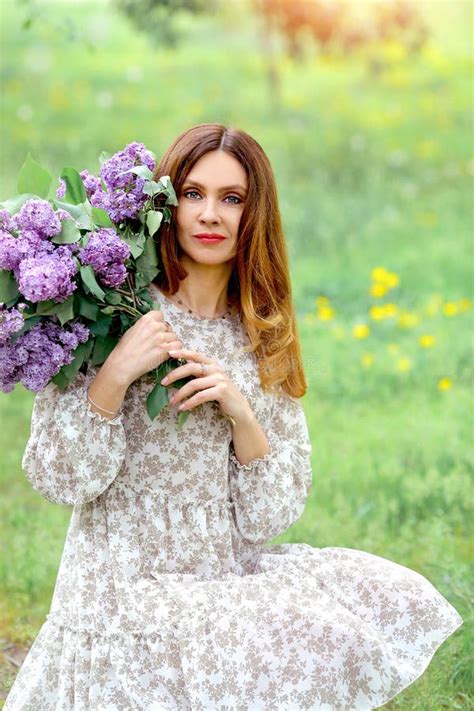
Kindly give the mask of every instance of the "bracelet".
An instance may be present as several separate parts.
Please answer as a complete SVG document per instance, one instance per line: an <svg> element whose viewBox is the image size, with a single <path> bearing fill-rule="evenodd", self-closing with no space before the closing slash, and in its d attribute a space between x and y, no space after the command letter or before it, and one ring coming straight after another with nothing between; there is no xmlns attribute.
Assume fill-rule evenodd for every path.
<svg viewBox="0 0 474 711"><path fill-rule="evenodd" d="M230 415L226 413L223 413L226 418L231 422L233 426L236 426L236 422L234 418Z"/></svg>
<svg viewBox="0 0 474 711"><path fill-rule="evenodd" d="M89 402L102 411L112 415L116 415L118 414L118 410L117 412L110 411L98 405L90 398L88 390L87 391L87 398Z"/></svg>

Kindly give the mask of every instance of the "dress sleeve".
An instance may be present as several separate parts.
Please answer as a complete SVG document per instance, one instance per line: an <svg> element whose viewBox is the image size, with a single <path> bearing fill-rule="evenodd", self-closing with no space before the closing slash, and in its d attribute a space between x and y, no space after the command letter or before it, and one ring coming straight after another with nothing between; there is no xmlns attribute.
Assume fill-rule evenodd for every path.
<svg viewBox="0 0 474 711"><path fill-rule="evenodd" d="M280 387L279 393L274 398L269 423L264 429L271 451L262 457L254 459L246 464L241 464L237 458L231 441L229 455L229 483L231 499L234 503L236 525L242 537L254 543L262 543L288 529L303 513L307 496L312 485L311 444L304 410L300 400L289 395Z"/></svg>
<svg viewBox="0 0 474 711"><path fill-rule="evenodd" d="M122 413L111 419L91 410L87 397L87 389L97 372L97 368L89 368L86 376L79 372L67 388L61 391L56 384L51 382L35 396L31 420L31 432L22 459L22 467L33 488L49 501L59 504L74 505L91 501L100 495L115 479L125 459L126 441Z"/></svg>

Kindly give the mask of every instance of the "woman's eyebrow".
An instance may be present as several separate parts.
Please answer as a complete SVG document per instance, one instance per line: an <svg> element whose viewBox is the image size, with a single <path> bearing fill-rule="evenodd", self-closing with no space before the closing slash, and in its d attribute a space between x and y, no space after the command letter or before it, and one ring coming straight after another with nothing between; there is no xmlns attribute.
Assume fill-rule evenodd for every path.
<svg viewBox="0 0 474 711"><path fill-rule="evenodd" d="M245 193L246 189L242 186L238 184L234 184L236 185L231 185L223 187L219 191L224 192L228 190L236 189L240 190ZM184 185L196 185L194 186L201 188L199 189L204 189L206 188L202 184L197 181L193 180L189 180L185 181Z"/></svg>

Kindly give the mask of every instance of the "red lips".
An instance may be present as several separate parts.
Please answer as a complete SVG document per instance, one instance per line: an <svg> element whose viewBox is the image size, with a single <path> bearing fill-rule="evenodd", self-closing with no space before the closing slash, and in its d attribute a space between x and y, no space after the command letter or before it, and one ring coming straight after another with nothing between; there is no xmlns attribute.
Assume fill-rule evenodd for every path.
<svg viewBox="0 0 474 711"><path fill-rule="evenodd" d="M196 238L220 239L225 239L225 237L224 236L217 233L199 233L192 235Z"/></svg>

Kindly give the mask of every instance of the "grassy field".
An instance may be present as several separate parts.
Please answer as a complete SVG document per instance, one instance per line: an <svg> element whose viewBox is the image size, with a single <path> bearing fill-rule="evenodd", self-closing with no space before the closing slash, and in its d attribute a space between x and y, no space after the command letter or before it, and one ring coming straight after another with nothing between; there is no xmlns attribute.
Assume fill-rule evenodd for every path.
<svg viewBox="0 0 474 711"><path fill-rule="evenodd" d="M178 50L154 50L104 3L71 6L58 2L28 31L19 30L19 7L8 2L3 8L2 51L3 102L1 200L16 191L16 175L28 151L54 173L67 164L97 172L100 151L115 152L132 140L143 141L158 157L177 134L193 124L216 121L242 128L257 138L272 160L290 252L293 284L309 388L304 401L314 449L314 486L301 520L273 542L306 541L317 547L345 546L369 551L414 569L427 577L458 610L467 623L439 649L425 674L386 707L406 711L474 708L472 617L472 441L472 178L474 174L471 107L472 58L466 51L467 13L465 3L445 22L446 3L432 3L438 33L415 61L394 43L379 48L388 66L378 77L371 74L363 57L351 60L315 58L300 64L280 56L280 102L270 101L255 24L245 23L237 30L230 11L218 31L208 18L193 22ZM12 395L0 394L1 497L0 634L4 644L30 645L48 611L71 508L52 505L31 489L21 470L21 458L29 433L33 393L18 387ZM99 48L94 51L57 33L53 25L69 15ZM17 671L5 655L2 674L4 696Z"/></svg>

